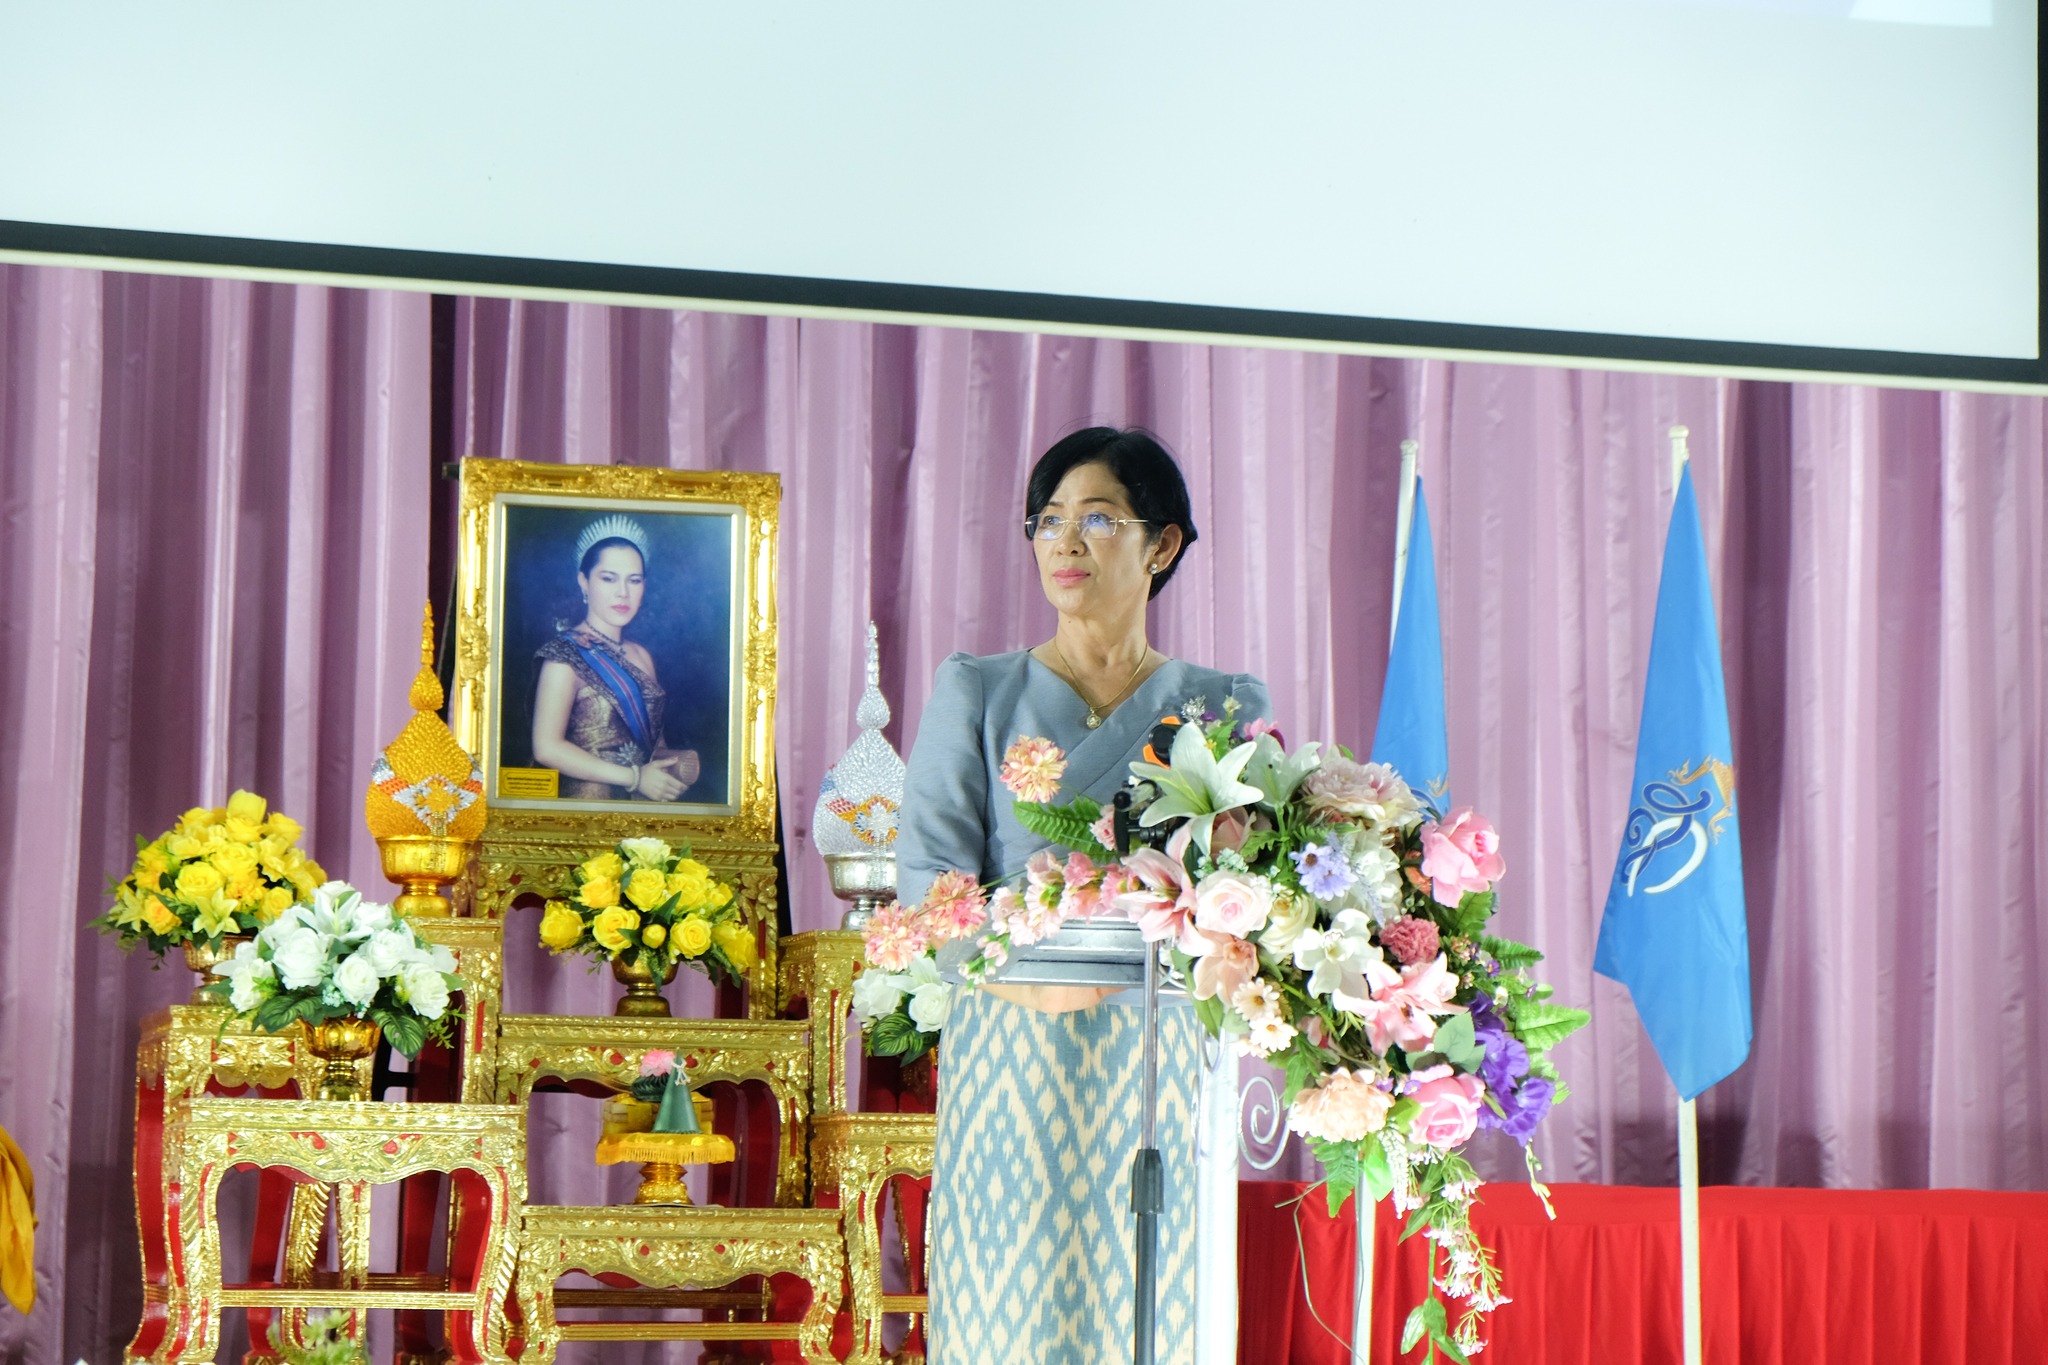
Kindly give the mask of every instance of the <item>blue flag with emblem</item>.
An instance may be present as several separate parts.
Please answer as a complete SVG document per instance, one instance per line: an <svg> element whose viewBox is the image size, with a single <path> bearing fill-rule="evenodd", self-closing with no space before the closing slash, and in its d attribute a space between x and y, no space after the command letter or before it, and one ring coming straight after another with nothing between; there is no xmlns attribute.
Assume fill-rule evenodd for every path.
<svg viewBox="0 0 2048 1365"><path fill-rule="evenodd" d="M1629 810L1598 937L1595 970L1626 985L1657 1052L1683 1099L1691 1099L1735 1070L1747 1058L1752 1036L1748 946L1734 769L1718 635L1693 484L1688 467L1681 478L1665 547Z"/></svg>
<svg viewBox="0 0 2048 1365"><path fill-rule="evenodd" d="M1418 794L1443 813L1448 812L1448 754L1443 662L1433 547L1422 483L1417 478L1408 553L1371 754L1372 761L1392 765Z"/></svg>

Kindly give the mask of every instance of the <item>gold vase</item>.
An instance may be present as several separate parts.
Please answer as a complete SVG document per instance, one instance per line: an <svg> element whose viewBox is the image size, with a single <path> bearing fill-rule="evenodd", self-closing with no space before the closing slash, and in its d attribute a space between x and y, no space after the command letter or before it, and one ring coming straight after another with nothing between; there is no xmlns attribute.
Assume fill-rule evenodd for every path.
<svg viewBox="0 0 2048 1365"><path fill-rule="evenodd" d="M358 1077L358 1062L374 1053L381 1036L380 1025L354 1016L343 1016L307 1026L309 1051L326 1063L317 1098L322 1100L355 1101L365 1098Z"/></svg>
<svg viewBox="0 0 2048 1365"><path fill-rule="evenodd" d="M474 841L422 835L385 835L377 838L383 872L387 879L402 886L403 892L393 901L393 912L402 917L446 917L453 914L453 907L443 889L461 877L467 866L474 847Z"/></svg>
<svg viewBox="0 0 2048 1365"><path fill-rule="evenodd" d="M661 991L676 975L678 962L672 959L666 965L665 970L658 980L643 963L641 953L635 950L631 955L611 958L611 969L615 979L626 987L626 993L615 1006L615 1015L633 1017L670 1017L670 1006Z"/></svg>
<svg viewBox="0 0 2048 1365"><path fill-rule="evenodd" d="M215 979L212 974L213 967L232 958L241 943L253 941L250 935L227 935L218 939L189 941L182 946L184 960L188 968L200 976L199 986L194 989L190 1002L193 1006L225 1003L216 996L203 993L206 987Z"/></svg>

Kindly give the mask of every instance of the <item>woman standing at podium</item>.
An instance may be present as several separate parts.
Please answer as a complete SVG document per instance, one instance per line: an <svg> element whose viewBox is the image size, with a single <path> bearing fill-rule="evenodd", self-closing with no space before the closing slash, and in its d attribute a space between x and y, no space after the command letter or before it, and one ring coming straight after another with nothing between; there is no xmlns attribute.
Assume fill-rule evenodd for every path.
<svg viewBox="0 0 2048 1365"><path fill-rule="evenodd" d="M1104 989L994 985L961 995L944 1030L932 1223L932 1365L1013 1361L1044 1365L1092 1365L1129 1357L1133 1331L1133 1226L1127 1176L1141 1127L1141 1011L1103 1003ZM1171 455L1146 432L1097 427L1061 439L1039 459L1028 481L1023 522L1044 592L1059 616L1053 637L1031 649L985 657L954 654L941 665L909 759L904 817L897 845L899 899L913 905L942 871L977 871L985 882L1017 874L1044 842L1018 824L997 775L1005 749L1018 736L1048 737L1068 755L1059 800L1085 795L1108 804L1159 721L1193 701L1216 713L1234 696L1246 721L1267 714L1267 692L1258 680L1169 658L1149 645L1145 614L1197 537L1185 484ZM1188 1009L1161 1014L1158 1131L1168 1190L1159 1236L1156 1360L1192 1360L1194 1312L1194 1152L1199 1026Z"/></svg>

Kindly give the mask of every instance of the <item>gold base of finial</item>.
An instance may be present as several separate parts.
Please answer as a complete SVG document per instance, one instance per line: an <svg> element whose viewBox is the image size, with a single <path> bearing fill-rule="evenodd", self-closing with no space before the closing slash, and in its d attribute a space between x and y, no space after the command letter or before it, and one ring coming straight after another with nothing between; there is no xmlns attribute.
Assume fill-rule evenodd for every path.
<svg viewBox="0 0 2048 1365"><path fill-rule="evenodd" d="M393 912L403 917L446 917L454 914L454 906L442 890L460 878L467 867L475 846L474 841L422 835L395 835L377 837L382 867L387 879L405 888L393 903Z"/></svg>

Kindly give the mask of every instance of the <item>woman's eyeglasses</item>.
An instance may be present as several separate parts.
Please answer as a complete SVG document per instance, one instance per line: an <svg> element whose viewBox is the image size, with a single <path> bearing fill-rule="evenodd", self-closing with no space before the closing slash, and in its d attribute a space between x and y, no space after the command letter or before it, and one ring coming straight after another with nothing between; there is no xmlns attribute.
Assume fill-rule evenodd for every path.
<svg viewBox="0 0 2048 1365"><path fill-rule="evenodd" d="M1081 536L1087 540L1104 541L1114 537L1123 524L1149 525L1144 519L1114 517L1098 511L1082 515L1077 521L1051 513L1044 513L1027 517L1024 523L1028 539L1052 541L1062 538L1071 526L1077 525Z"/></svg>

